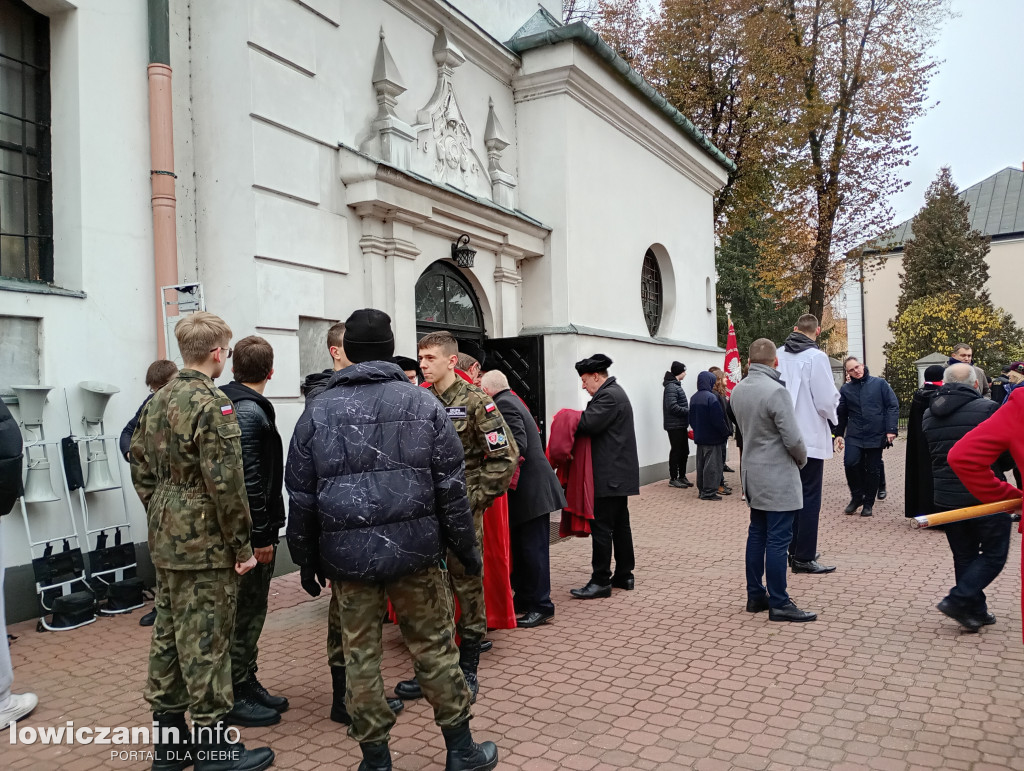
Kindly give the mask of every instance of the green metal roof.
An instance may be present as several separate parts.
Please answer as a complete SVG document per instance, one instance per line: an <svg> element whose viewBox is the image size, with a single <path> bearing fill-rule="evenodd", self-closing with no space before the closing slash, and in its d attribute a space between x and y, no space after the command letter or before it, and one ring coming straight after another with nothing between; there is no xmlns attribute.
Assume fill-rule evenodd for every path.
<svg viewBox="0 0 1024 771"><path fill-rule="evenodd" d="M970 226L997 241L1009 238L1024 236L1024 171L1020 168L1008 167L957 194L970 205ZM901 251L906 241L913 238L912 219L908 219L875 239L868 248L868 251L889 252Z"/></svg>

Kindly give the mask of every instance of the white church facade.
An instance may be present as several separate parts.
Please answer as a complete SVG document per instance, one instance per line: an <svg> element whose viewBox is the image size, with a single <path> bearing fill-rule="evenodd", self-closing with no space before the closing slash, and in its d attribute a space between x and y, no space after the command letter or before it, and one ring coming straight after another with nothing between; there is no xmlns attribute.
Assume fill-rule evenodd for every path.
<svg viewBox="0 0 1024 771"><path fill-rule="evenodd" d="M380 307L392 316L399 355L415 356L417 336L437 328L480 343L509 374L543 426L560 408L586 405L573 362L598 352L607 354L634 407L643 483L666 477L668 444L662 425L662 374L676 358L695 372L723 361L716 339L713 197L728 175L729 162L588 27L559 24L560 0L10 0L0 0L3 83L0 148L0 389L18 417L11 385L53 385L43 416L46 440L84 433L82 380L116 385L104 415L105 434L117 434L145 396L144 371L163 349L173 358L175 313L202 304L228 321L236 338L259 333L275 347L275 373L268 387L285 441L304 406L298 387L307 373L329 366L324 332L359 307ZM49 479L59 501L34 503L0 520L11 621L31 614L35 603L30 540L57 538L71 525L84 534L79 492L66 493L55 453ZM92 525L126 517L144 565L145 518L130 488L85 493ZM129 470L110 441L107 456L127 483ZM150 151L163 138L164 155Z"/></svg>

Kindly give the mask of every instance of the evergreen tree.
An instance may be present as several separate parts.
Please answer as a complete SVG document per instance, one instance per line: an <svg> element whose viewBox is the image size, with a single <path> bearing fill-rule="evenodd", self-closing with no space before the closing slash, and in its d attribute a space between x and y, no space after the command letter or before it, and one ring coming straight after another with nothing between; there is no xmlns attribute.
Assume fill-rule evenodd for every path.
<svg viewBox="0 0 1024 771"><path fill-rule="evenodd" d="M957 195L949 167L943 167L927 191L925 205L912 221L913 238L905 243L900 287L901 293L897 308L898 315L914 302L923 298L957 294L968 305L988 305L989 293L987 289L988 267L985 258L989 251L989 237L970 227L970 206Z"/></svg>

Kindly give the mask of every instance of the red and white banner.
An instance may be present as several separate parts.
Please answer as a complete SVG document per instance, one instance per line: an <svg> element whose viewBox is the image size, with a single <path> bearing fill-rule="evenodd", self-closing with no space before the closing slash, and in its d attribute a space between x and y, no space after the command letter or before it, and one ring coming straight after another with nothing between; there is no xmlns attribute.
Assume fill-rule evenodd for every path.
<svg viewBox="0 0 1024 771"><path fill-rule="evenodd" d="M723 368L727 376L727 389L730 396L734 387L740 380L742 376L742 370L736 335L732 321L730 316L729 321L728 334L725 359Z"/></svg>

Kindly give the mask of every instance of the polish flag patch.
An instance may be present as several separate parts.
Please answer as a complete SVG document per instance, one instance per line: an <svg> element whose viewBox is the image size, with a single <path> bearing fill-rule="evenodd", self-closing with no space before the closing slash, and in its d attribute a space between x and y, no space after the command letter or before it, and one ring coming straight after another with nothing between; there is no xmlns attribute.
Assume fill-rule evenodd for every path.
<svg viewBox="0 0 1024 771"><path fill-rule="evenodd" d="M220 408L222 415L229 415L233 413L233 407L230 405L225 405Z"/></svg>
<svg viewBox="0 0 1024 771"><path fill-rule="evenodd" d="M492 402L485 406L485 411L489 413L495 410L496 409L496 405Z"/></svg>

